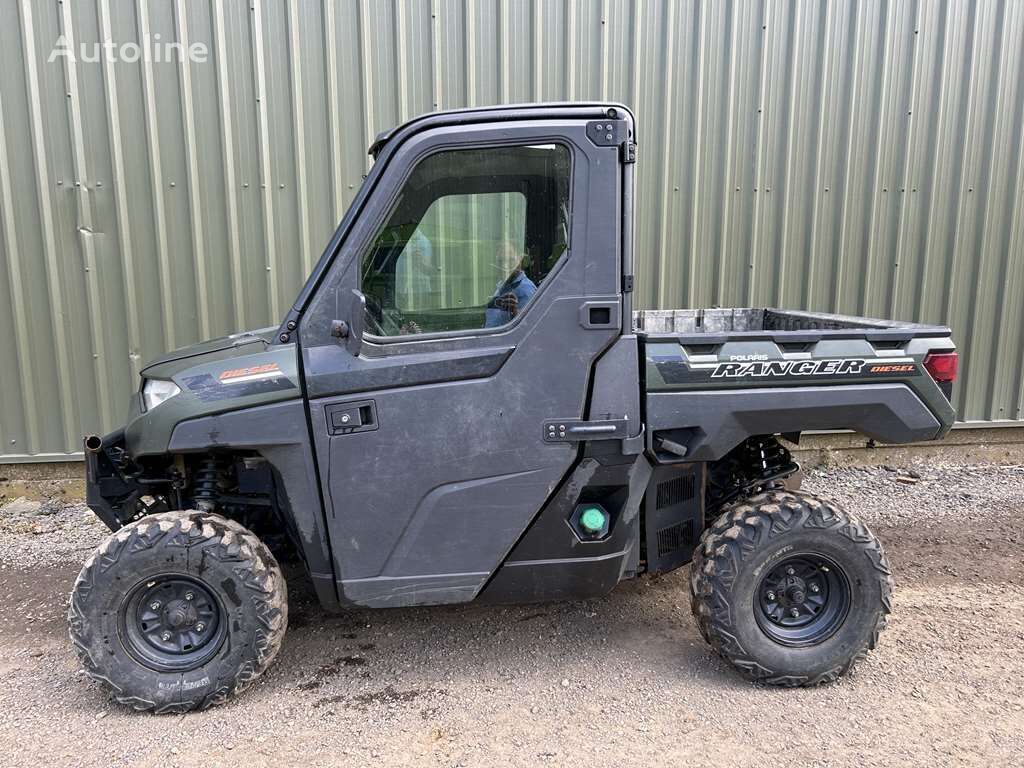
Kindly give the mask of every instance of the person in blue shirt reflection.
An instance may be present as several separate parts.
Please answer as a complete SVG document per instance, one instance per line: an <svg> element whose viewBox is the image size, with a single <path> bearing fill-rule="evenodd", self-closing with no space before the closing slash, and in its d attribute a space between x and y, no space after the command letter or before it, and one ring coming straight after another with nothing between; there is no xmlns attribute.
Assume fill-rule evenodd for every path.
<svg viewBox="0 0 1024 768"><path fill-rule="evenodd" d="M495 255L495 269L505 276L497 285L494 293L486 306L485 327L498 327L511 321L525 306L537 291L537 287L523 271L522 266L525 256L510 241L505 241L498 248Z"/></svg>

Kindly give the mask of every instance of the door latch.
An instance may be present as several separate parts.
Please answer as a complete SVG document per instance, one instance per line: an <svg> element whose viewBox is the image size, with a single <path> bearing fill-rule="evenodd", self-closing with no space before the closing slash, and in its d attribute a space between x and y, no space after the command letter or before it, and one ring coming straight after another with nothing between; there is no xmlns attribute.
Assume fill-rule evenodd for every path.
<svg viewBox="0 0 1024 768"><path fill-rule="evenodd" d="M598 440L623 439L628 438L628 419L614 419L587 421L579 419L546 420L543 426L544 442L572 442Z"/></svg>

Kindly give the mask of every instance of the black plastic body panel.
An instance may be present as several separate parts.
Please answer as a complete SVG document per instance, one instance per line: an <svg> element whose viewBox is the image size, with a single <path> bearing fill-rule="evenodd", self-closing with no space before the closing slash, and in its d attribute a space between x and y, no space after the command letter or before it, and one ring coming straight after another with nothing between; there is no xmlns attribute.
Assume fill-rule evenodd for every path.
<svg viewBox="0 0 1024 768"><path fill-rule="evenodd" d="M595 367L588 417L592 421L624 419L628 424L627 437L638 437L643 430L640 396L642 371L638 341L636 335L628 334L619 337L600 359Z"/></svg>
<svg viewBox="0 0 1024 768"><path fill-rule="evenodd" d="M497 374L514 350L508 346L465 351L446 355L442 358L432 353L390 354L373 357L366 355L354 358L345 347L325 345L311 348L309 365L319 371L331 371L331 373L311 377L307 380L308 396L314 398L321 396L363 392L392 387L399 380L403 386L415 386L488 377Z"/></svg>
<svg viewBox="0 0 1024 768"><path fill-rule="evenodd" d="M643 517L646 570L650 573L665 573L690 562L697 540L704 528L705 465L701 463L655 467L645 496Z"/></svg>
<svg viewBox="0 0 1024 768"><path fill-rule="evenodd" d="M687 449L687 460L709 461L718 459L749 436L802 430L854 429L883 442L902 443L932 439L938 435L942 425L906 384L875 384L693 391L652 393L647 394L647 425L652 452L657 433L663 431L684 430L678 437Z"/></svg>
<svg viewBox="0 0 1024 768"><path fill-rule="evenodd" d="M179 424L171 436L169 451L176 453L203 452L225 449L252 449L266 458L283 484L286 506L292 517L299 540L298 544L321 603L330 608L338 606L327 530L310 439L305 404L301 399L185 421Z"/></svg>
<svg viewBox="0 0 1024 768"><path fill-rule="evenodd" d="M528 602L561 599L578 599L606 594L621 580L637 575L640 567L640 508L651 472L650 463L642 456L627 456L585 457L559 488L479 595L478 599L489 602ZM582 541L568 524L577 504L598 503L612 516L608 536L598 541Z"/></svg>

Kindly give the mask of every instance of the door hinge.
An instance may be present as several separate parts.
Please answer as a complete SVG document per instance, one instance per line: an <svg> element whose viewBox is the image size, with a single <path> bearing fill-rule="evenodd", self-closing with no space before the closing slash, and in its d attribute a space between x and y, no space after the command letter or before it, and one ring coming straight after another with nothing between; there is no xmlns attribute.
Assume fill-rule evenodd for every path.
<svg viewBox="0 0 1024 768"><path fill-rule="evenodd" d="M633 292L634 288L634 277L631 273L623 276L622 283L622 293L629 293Z"/></svg>
<svg viewBox="0 0 1024 768"><path fill-rule="evenodd" d="M636 162L636 144L630 140L626 140L620 144L620 159L623 164L631 164Z"/></svg>

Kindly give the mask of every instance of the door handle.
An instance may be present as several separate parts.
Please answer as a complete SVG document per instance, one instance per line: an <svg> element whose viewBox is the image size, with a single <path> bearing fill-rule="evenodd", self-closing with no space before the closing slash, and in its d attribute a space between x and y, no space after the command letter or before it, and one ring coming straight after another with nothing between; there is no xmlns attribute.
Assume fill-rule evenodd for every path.
<svg viewBox="0 0 1024 768"><path fill-rule="evenodd" d="M325 406L325 414L327 425L328 435L344 435L359 432L372 431L378 429L377 416L375 402L371 400L366 401L348 402Z"/></svg>

